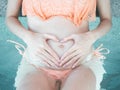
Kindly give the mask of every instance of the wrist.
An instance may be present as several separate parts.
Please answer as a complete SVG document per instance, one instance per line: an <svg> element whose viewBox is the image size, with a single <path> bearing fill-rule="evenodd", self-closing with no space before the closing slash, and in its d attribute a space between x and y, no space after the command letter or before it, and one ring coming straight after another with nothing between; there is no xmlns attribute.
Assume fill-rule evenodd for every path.
<svg viewBox="0 0 120 90"><path fill-rule="evenodd" d="M90 31L86 32L86 33L89 39L93 41L93 44L97 39L97 38L95 34L91 31Z"/></svg>
<svg viewBox="0 0 120 90"><path fill-rule="evenodd" d="M26 30L24 34L24 38L23 36L22 39L26 44L27 40L28 42L29 40L33 34L35 32L29 31L31 30Z"/></svg>

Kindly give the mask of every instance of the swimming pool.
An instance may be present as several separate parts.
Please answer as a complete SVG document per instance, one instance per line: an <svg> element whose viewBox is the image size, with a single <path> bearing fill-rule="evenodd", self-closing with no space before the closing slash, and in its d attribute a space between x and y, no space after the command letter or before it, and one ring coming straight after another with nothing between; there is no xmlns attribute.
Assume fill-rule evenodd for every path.
<svg viewBox="0 0 120 90"><path fill-rule="evenodd" d="M0 90L15 90L15 88L13 87L15 75L16 75L17 67L22 57L15 48L13 44L6 42L7 39L9 39L17 41L25 45L25 43L20 39L9 31L5 24L4 19L4 17L0 17ZM103 88L106 88L108 90L120 90L120 18L113 17L113 26L109 33L103 37L95 43L95 47L96 47L100 44L103 43L104 47L109 49L111 51L110 54L106 55L107 59L106 58L104 66L107 72L108 73L104 75L104 79L101 84ZM90 28L91 30L97 26L99 22L99 18L97 18L95 22L91 22L90 24ZM21 17L19 18L22 23L27 28L26 19L25 17Z"/></svg>

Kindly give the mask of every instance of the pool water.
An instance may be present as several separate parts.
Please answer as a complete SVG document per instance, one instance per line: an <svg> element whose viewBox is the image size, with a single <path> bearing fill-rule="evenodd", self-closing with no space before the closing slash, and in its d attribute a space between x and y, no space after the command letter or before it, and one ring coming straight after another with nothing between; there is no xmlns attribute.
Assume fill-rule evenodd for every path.
<svg viewBox="0 0 120 90"><path fill-rule="evenodd" d="M0 17L0 90L15 90L15 89L13 85L14 83L14 79L16 75L17 68L20 62L22 57L15 48L13 44L7 42L5 41L9 39L14 40L20 43L25 45L26 47L26 44L20 39L12 33L9 30L6 26L4 21L5 19L4 17ZM108 33L100 39L95 43L95 47L96 47L102 43L103 43L104 47L109 49L110 51L110 52L107 56L106 54L106 58L104 66L107 72L108 73L104 75L104 78L101 84L101 86L107 90L120 90L120 18L113 17L112 19L113 21L113 26L110 31L109 33ZM99 23L99 18L97 17L95 22L91 22L89 26L92 31ZM25 17L21 17L19 18L22 24L26 27L27 27L26 19Z"/></svg>

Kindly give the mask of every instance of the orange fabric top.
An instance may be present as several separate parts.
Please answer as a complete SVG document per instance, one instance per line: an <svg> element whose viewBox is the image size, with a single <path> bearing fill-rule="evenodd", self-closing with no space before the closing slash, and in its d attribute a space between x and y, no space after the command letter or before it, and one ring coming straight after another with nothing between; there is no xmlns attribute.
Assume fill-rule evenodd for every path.
<svg viewBox="0 0 120 90"><path fill-rule="evenodd" d="M96 18L96 0L23 0L22 5L22 14L23 16L27 15L28 17L28 15L37 16L42 20L46 20L53 16L60 15L58 16L63 16L68 19L72 21L76 26L79 26L83 20L94 21Z"/></svg>

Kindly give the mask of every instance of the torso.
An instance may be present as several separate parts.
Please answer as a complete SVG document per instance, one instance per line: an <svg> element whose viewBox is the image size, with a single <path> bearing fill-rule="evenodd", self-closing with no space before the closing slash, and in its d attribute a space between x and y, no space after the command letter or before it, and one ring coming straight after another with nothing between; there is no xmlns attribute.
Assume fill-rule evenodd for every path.
<svg viewBox="0 0 120 90"><path fill-rule="evenodd" d="M80 26L75 26L75 24L69 20L59 16L54 16L44 21L40 20L37 16L27 16L28 24L28 29L34 32L42 33L46 33L56 35L60 40L67 36L72 34L85 32L89 31L89 23L86 21L82 21L82 25L81 23ZM73 42L71 41L64 43L64 48L60 48L59 45L60 47L60 43L54 42L53 41L49 41L49 45L57 52L59 56L62 56L64 52L70 48L72 46Z"/></svg>

